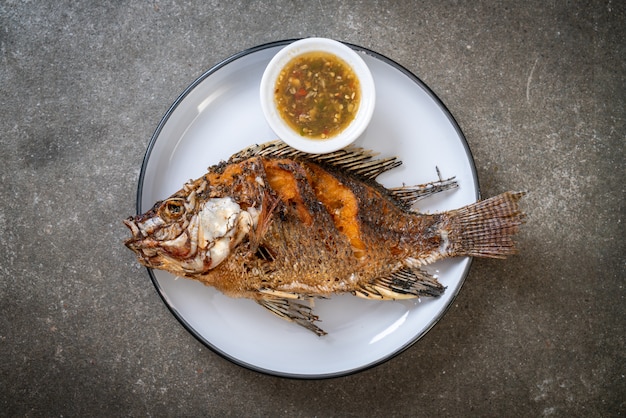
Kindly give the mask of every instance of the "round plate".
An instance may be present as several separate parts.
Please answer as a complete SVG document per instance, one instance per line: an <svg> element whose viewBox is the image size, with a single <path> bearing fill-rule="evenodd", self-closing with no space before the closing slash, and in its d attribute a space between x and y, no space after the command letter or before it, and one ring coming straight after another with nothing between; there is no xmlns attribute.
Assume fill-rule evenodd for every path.
<svg viewBox="0 0 626 418"><path fill-rule="evenodd" d="M159 294L175 316L193 335L211 349L237 364L268 374L300 378L324 378L354 373L385 361L410 346L428 331L443 314L458 292L467 274L470 264L470 258L454 258L435 263L427 268L448 288L442 297L405 301L368 301L347 294L316 301L314 311L322 319L318 325L329 334L321 338L301 327L278 318L251 300L230 298L193 280L178 279L166 272L148 269L150 276ZM264 69L276 52L292 41L288 40L259 46L239 53L210 69L187 88L165 114L151 140L143 162L139 181L137 209L141 214L156 202L179 190L186 181L202 176L209 167L250 145L276 139L263 116L259 99L259 85ZM403 161L403 165L377 178L385 186L412 185L437 180L437 167L444 178L455 176L461 187L418 202L420 211L438 211L457 208L475 201L479 198L477 177L471 153L463 135L450 113L429 88L415 76L393 61L372 51L353 45L349 45L360 53L371 70L377 90L377 104L370 126L355 144L379 152L381 157L396 155Z"/></svg>

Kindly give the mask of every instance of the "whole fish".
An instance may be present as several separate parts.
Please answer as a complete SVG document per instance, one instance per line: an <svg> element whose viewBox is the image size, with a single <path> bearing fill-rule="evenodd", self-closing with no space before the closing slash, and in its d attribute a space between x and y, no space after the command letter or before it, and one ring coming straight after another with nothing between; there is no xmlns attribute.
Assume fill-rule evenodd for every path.
<svg viewBox="0 0 626 418"><path fill-rule="evenodd" d="M205 175L188 183L169 198L158 202L146 213L125 220L133 235L124 244L136 253L139 262L148 267L167 271L177 276L198 280L232 297L250 298L277 315L303 326L319 335L326 333L315 324L318 318L306 300L347 292L364 298L390 300L442 295L446 288L421 267L447 257L464 256L503 258L516 252L512 236L523 222L524 215L517 206L523 192L510 192L454 210L435 214L422 214L412 209L418 199L456 187L454 178L412 187L385 188L375 181L380 174L401 164L396 158L376 159L371 151L353 147L322 155L305 154L276 141L250 147L209 168Z"/></svg>

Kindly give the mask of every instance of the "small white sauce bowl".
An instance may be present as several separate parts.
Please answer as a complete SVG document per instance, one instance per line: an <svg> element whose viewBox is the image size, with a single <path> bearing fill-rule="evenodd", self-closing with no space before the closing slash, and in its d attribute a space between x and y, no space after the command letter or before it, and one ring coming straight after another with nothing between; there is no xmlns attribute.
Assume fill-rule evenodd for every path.
<svg viewBox="0 0 626 418"><path fill-rule="evenodd" d="M354 142L366 129L371 119L375 105L375 86L370 70L358 53L343 43L328 38L306 38L292 43L280 50L271 60L265 70L261 80L260 89L260 99L263 112L270 127L279 138L294 148L307 153L321 154L336 151ZM282 69L295 57L309 52L324 52L333 54L349 65L356 75L359 81L361 97L357 112L351 123L338 134L326 139L316 139L303 136L288 125L281 116L275 102L274 90L277 79Z"/></svg>

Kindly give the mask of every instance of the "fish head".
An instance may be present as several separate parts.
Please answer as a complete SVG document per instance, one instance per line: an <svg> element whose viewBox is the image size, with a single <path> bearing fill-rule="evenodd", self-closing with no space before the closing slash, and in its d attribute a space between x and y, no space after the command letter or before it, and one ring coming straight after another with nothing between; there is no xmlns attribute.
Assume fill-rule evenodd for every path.
<svg viewBox="0 0 626 418"><path fill-rule="evenodd" d="M157 202L148 212L124 220L125 225L130 229L132 237L125 241L125 245L135 253L140 263L148 267L164 270L181 277L191 277L205 273L219 265L256 225L259 213L253 206L245 209L231 197L214 197L206 199L199 199L194 191L185 193L178 193L167 199Z"/></svg>

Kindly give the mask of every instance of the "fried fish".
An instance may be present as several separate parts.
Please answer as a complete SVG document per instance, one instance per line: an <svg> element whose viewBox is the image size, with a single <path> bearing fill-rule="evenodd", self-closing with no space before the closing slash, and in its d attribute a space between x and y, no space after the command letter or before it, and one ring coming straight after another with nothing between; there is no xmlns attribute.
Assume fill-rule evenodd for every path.
<svg viewBox="0 0 626 418"><path fill-rule="evenodd" d="M253 299L274 314L303 326L319 335L326 333L315 324L318 319L307 300L346 292L363 298L390 300L442 295L446 288L421 267L444 258L462 256L502 258L517 252L512 238L525 218L517 204L524 192L509 192L454 210L431 214L419 213L412 208L418 199L457 187L455 179L439 179L430 183L412 187L385 188L374 180L381 174L402 164L395 158L376 159L373 152L353 147L322 155L305 154L276 141L247 148L209 169L205 175L186 184L169 198L158 202L147 212L124 221L133 235L124 244L135 253L140 263L150 268L159 269L212 286L229 296Z"/></svg>

